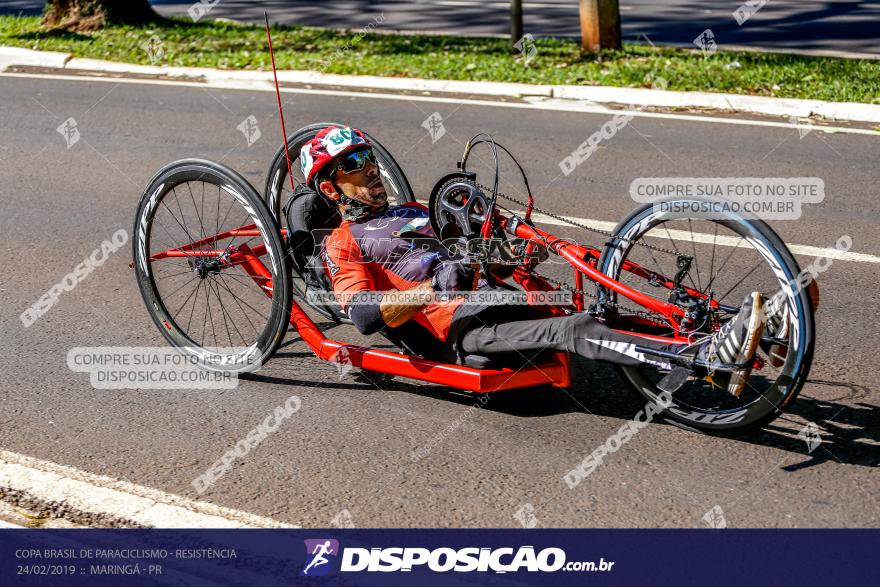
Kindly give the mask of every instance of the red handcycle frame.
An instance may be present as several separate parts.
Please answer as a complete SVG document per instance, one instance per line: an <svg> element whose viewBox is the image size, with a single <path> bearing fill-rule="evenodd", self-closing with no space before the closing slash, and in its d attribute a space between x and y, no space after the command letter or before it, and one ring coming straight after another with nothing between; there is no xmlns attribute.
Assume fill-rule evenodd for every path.
<svg viewBox="0 0 880 587"><path fill-rule="evenodd" d="M460 365L433 361L400 353L349 344L327 338L298 302L293 298L289 321L317 357L322 360L338 361L342 355L351 365L363 369L451 386L480 393L550 384L557 387L568 387L571 383L569 356L562 352L553 353L549 361L516 369L506 367L481 369ZM495 211L494 216L497 226L518 237L544 246L567 261L573 269L577 288L582 289L586 279L597 283L656 314L672 328L673 336L667 337L626 331L649 340L686 344L689 340L678 332L680 324L685 317L683 308L642 293L603 274L595 267L601 255L601 250L557 237L518 218L508 218ZM245 244L225 250L196 250L201 246L228 238L261 236L253 223L152 255L151 261L169 257L221 257L221 265L229 267L240 265L268 297L273 295L272 275L260 258L267 253L265 243L251 248ZM552 291L560 289L521 266L514 271L513 278L526 291ZM672 279L625 260L621 269L670 290L676 287ZM552 314L561 315L585 309L583 295L575 294L571 307L546 306ZM681 286L693 298L706 299L706 294ZM642 318L632 316L632 326L638 327ZM717 308L717 302L710 300L711 305ZM280 229L283 236L287 229Z"/></svg>
<svg viewBox="0 0 880 587"><path fill-rule="evenodd" d="M549 384L558 387L568 387L571 383L569 356L562 352L554 353L549 361L516 369L506 367L479 369L461 365L437 362L400 353L348 344L328 339L298 302L293 298L289 321L317 357L322 360L338 361L342 355L352 365L359 368L439 384L449 385L479 393ZM529 220L534 200L530 193L525 219L505 217L493 209L484 219L481 234L485 240L493 227L498 227L517 237L544 246L567 261L574 270L576 289L582 289L587 278L657 314L671 326L673 337L663 337L641 334L645 339L660 340L670 343L688 343L687 337L677 334L685 312L679 307L644 294L604 275L596 267L602 251L557 237L535 227ZM195 250L201 246L231 237L261 236L256 226L251 224L153 255L151 261L169 257L219 257L224 266L240 265L268 297L273 295L272 275L259 258L267 253L265 244L250 248L244 244L229 250ZM266 16L266 32L272 67L289 179L294 191L293 178L282 105L276 70L269 23ZM521 266L514 271L513 278L526 291L551 291L558 288ZM670 290L675 286L672 280L625 260L621 269L645 278ZM583 295L575 294L572 305L565 309L558 306L547 306L552 314L561 315L571 311L584 311ZM705 294L688 288L681 288L696 299L706 299ZM639 317L633 317L633 326L638 326Z"/></svg>

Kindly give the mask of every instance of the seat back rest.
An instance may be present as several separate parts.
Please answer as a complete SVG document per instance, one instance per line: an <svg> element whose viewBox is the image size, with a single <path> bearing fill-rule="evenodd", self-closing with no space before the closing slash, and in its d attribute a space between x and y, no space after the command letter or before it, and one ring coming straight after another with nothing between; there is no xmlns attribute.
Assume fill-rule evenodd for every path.
<svg viewBox="0 0 880 587"><path fill-rule="evenodd" d="M320 260L321 241L341 224L341 218L336 207L324 197L300 184L286 205L285 210L288 227L288 243L295 268L303 275L310 275L319 281L322 287L329 288L330 282L324 273L323 264Z"/></svg>

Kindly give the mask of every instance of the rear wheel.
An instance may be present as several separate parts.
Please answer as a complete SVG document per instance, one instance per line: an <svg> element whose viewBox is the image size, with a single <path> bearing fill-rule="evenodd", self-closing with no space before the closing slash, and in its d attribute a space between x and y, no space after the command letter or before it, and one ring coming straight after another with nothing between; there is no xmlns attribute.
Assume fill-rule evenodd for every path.
<svg viewBox="0 0 880 587"><path fill-rule="evenodd" d="M259 195L247 181L231 169L209 161L192 159L174 162L161 170L151 181L140 202L134 226L133 255L138 285L150 316L168 342L209 369L231 372L253 371L272 355L282 341L290 315L291 301L290 276L281 235L276 223Z"/></svg>
<svg viewBox="0 0 880 587"><path fill-rule="evenodd" d="M767 352L771 342L766 336L757 356L758 367L753 370L744 391L737 397L703 379L693 377L673 395L673 403L664 413L664 417L687 428L716 433L734 432L764 424L777 417L796 396L807 379L814 348L814 303L810 289L796 286L800 268L784 243L766 223L756 218L732 213L711 221L676 215L648 204L639 208L617 226L599 261L599 271L649 296L668 301L671 291L650 280L621 269L626 261L634 262L652 272L672 278L680 268L676 262L684 255L693 259L681 285L703 293L719 303L719 309L707 313L705 322L694 324L691 340L695 342L705 337L735 315L744 297L751 291L760 291L767 299L781 292L791 325L776 348L788 348L784 362L776 368ZM621 369L624 377L645 399L656 401L660 393L656 385L663 375L649 368L626 367ZM672 335L672 329L643 320L633 331L664 336ZM667 254L643 247L639 243L653 244L678 254ZM611 300L632 306L612 292L604 292ZM688 300L677 300L679 306L688 307ZM698 203L705 200L695 198L683 201ZM621 324L628 322L623 309ZM686 205L678 209L700 209Z"/></svg>

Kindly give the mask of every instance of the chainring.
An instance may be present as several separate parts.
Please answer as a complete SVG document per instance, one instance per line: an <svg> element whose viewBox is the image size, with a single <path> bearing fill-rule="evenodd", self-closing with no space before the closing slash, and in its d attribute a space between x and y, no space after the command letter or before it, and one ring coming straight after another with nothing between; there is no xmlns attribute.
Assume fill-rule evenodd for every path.
<svg viewBox="0 0 880 587"><path fill-rule="evenodd" d="M435 234L441 241L462 237L471 238L480 235L480 231L489 206L489 199L475 182L473 174L467 173L454 173L443 177L433 188L429 201L429 213L431 225Z"/></svg>

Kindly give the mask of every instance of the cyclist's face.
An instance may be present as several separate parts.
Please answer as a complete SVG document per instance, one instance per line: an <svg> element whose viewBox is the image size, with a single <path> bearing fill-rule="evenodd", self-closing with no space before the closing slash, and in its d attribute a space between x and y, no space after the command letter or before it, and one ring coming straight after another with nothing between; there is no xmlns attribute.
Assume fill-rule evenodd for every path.
<svg viewBox="0 0 880 587"><path fill-rule="evenodd" d="M350 198L373 207L379 207L385 204L387 200L387 194L381 178L378 166L370 160L367 160L362 169L348 172L338 168L333 177L335 185L342 193ZM322 182L320 188L327 194L327 188L332 191L332 182Z"/></svg>

